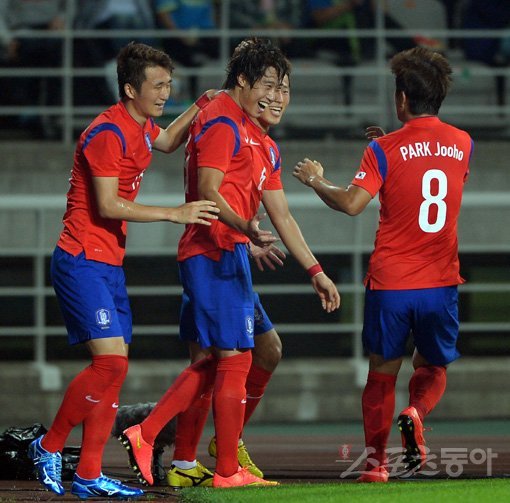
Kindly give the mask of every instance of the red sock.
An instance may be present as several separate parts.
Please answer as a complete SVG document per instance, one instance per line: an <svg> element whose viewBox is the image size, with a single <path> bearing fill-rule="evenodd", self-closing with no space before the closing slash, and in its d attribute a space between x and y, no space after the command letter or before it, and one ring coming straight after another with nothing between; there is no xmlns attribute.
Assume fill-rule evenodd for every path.
<svg viewBox="0 0 510 503"><path fill-rule="evenodd" d="M128 357L121 357L125 363L125 371L120 373L105 392L101 401L83 421L82 443L79 463L76 472L81 477L87 479L93 479L99 477L101 472L103 452L106 444L109 439L119 404L119 396L121 388L127 374L128 368Z"/></svg>
<svg viewBox="0 0 510 503"><path fill-rule="evenodd" d="M410 394L409 405L415 407L421 420L433 410L443 395L446 387L446 367L429 365L418 367L414 372L409 383L409 392Z"/></svg>
<svg viewBox="0 0 510 503"><path fill-rule="evenodd" d="M217 374L214 386L213 401L214 420L216 436L217 454L216 472L222 477L229 477L236 473L238 469L237 451L239 438L242 428L244 416L246 399L246 390L245 385L252 359L251 350L237 355L220 359L218 363Z"/></svg>
<svg viewBox="0 0 510 503"><path fill-rule="evenodd" d="M395 405L395 390L396 376L370 371L368 375L367 383L362 396L362 403L365 437L365 443L367 451L367 469L386 464L386 452L387 441L391 430Z"/></svg>
<svg viewBox="0 0 510 503"><path fill-rule="evenodd" d="M105 392L120 375L125 375L126 369L126 358L118 355L98 355L92 357L92 364L79 373L68 386L61 405L51 427L42 440L43 447L51 452L62 451L70 431L79 424L101 403Z"/></svg>
<svg viewBox="0 0 510 503"><path fill-rule="evenodd" d="M213 387L203 393L186 411L182 412L178 415L175 439L175 446L173 459L181 461L194 461L196 458L198 444L203 432L211 405Z"/></svg>
<svg viewBox="0 0 510 503"><path fill-rule="evenodd" d="M159 401L148 417L140 424L143 438L148 443L153 444L156 437L163 427L174 417L178 414L188 409L199 396L206 390L211 387L216 375L217 359L212 355L210 355L189 366L180 374L171 386Z"/></svg>
<svg viewBox="0 0 510 503"><path fill-rule="evenodd" d="M243 427L246 425L263 396L267 385L272 375L272 373L258 366L252 364L246 382L246 404Z"/></svg>

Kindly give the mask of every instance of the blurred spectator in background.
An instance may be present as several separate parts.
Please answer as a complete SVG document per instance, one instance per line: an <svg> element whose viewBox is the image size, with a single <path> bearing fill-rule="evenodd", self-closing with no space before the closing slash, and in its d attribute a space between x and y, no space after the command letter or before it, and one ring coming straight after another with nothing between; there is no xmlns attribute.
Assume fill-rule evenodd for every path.
<svg viewBox="0 0 510 503"><path fill-rule="evenodd" d="M365 0L307 0L307 11L310 28L316 28L346 30L352 30L356 28L356 17L355 10L363 4ZM319 57L330 59L339 66L355 66L361 61L361 46L360 41L357 37L350 35L346 37L324 38L315 38L314 49L319 52ZM341 76L344 98L344 105L352 105L352 85L353 77L349 75Z"/></svg>
<svg viewBox="0 0 510 503"><path fill-rule="evenodd" d="M352 30L356 28L356 18L355 9L364 5L364 0L307 0L307 5L310 27L317 28L344 30ZM361 58L361 48L359 39L353 35L346 37L324 38L317 38L315 44L315 50L328 51L334 55L335 62L341 66L351 66L357 64Z"/></svg>
<svg viewBox="0 0 510 503"><path fill-rule="evenodd" d="M404 6L399 2L393 2L385 0L380 4L382 8L383 25L386 30L405 30L407 29L416 30L417 26L412 18L416 19L418 9L422 15L426 10L426 6L432 5L427 2L422 2L418 5L416 1L404 2ZM437 49L434 39L426 39L419 35L412 38L408 36L400 37L391 36L386 38L386 57L391 58L394 54L411 48L417 45L425 45L431 48ZM354 12L356 19L356 28L361 29L374 29L376 26L376 17L379 4L374 0L364 0L359 2ZM361 49L362 59L374 59L376 51L376 42L375 38L369 37L362 37L359 42ZM418 24L421 28L429 22L421 18Z"/></svg>
<svg viewBox="0 0 510 503"><path fill-rule="evenodd" d="M212 0L154 0L154 7L158 27L168 30L188 30L189 34L185 37L169 37L162 39L162 46L172 59L188 67L197 67L203 65L208 59L217 59L219 50L218 40L214 38L201 38L199 31L217 28L215 6ZM189 93L192 98L199 94L197 78L193 76L189 80Z"/></svg>
<svg viewBox="0 0 510 503"><path fill-rule="evenodd" d="M466 3L463 13L462 29L488 30L503 29L508 28L510 24L510 2L507 0L492 0L489 2L485 0L470 0ZM499 66L505 62L501 55L502 43L503 38L465 38L463 44L464 53L467 59L481 62L493 66Z"/></svg>
<svg viewBox="0 0 510 503"><path fill-rule="evenodd" d="M510 2L506 0L469 0L464 7L462 15L462 29L488 30L498 30L510 28ZM503 38L478 38L463 38L463 48L466 59L480 62L493 67L499 67L508 66L510 62L508 49L509 42ZM495 78L498 105L504 106L506 102L506 77L498 74Z"/></svg>
<svg viewBox="0 0 510 503"><path fill-rule="evenodd" d="M298 29L303 27L305 18L305 6L306 0L256 0L252 1L238 0L231 0L229 14L230 28L235 29L249 29L253 30L262 29ZM302 57L311 56L311 46L305 39L299 38L282 37L277 39L273 38L273 42L281 47L285 54L289 57ZM236 46L240 40L231 40L232 47Z"/></svg>
<svg viewBox="0 0 510 503"><path fill-rule="evenodd" d="M25 67L60 68L62 64L62 41L58 38L29 38L17 36L16 30L46 30L50 31L61 30L65 27L65 18L66 4L65 0L0 0L0 38L2 45L2 65L9 67ZM61 103L61 77L45 77L24 75L19 78L2 79L1 103L11 105L57 105ZM19 125L32 131L35 136L53 136L53 121L51 117L44 117L40 120L33 117L23 116L20 120Z"/></svg>
<svg viewBox="0 0 510 503"><path fill-rule="evenodd" d="M105 67L105 78L87 77L75 79L75 92L77 103L87 105L110 104L118 100L118 92L116 68L117 64L115 58L120 49L132 40L150 45L155 44L152 39L145 37L133 37L104 38L100 36L93 38L76 38L75 43L75 67L96 68ZM155 28L155 23L151 0L77 0L74 27L80 30L151 30Z"/></svg>

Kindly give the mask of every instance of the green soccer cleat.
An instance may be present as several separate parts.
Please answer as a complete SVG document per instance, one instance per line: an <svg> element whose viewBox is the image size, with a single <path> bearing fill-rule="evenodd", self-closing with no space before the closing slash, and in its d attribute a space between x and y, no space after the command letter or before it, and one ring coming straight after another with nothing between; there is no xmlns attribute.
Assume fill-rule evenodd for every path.
<svg viewBox="0 0 510 503"><path fill-rule="evenodd" d="M245 445L242 439L238 447L238 463L241 468L247 468L250 473L255 476L262 479L264 475L262 471L257 467L251 458ZM208 452L210 456L216 458L217 456L216 441L215 437L212 437L208 447Z"/></svg>
<svg viewBox="0 0 510 503"><path fill-rule="evenodd" d="M172 465L167 474L168 485L174 489L178 489L188 487L212 487L213 473L211 472L199 462L197 462L197 466L189 469L182 469Z"/></svg>

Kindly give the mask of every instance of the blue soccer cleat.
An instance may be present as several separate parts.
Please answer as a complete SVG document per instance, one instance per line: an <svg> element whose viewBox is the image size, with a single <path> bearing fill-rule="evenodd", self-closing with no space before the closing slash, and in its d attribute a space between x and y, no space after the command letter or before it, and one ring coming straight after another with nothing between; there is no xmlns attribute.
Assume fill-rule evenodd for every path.
<svg viewBox="0 0 510 503"><path fill-rule="evenodd" d="M71 493L77 496L81 499L95 498L100 497L105 497L109 499L126 499L137 498L144 495L144 492L140 489L127 486L123 484L118 480L109 478L101 474L97 479L84 479L75 474L71 488Z"/></svg>
<svg viewBox="0 0 510 503"><path fill-rule="evenodd" d="M41 442L43 436L40 436L29 445L28 450L28 457L33 460L35 466L37 471L38 479L45 488L54 492L60 496L66 493L61 481L62 463L62 456L60 452L52 453L49 452L42 447Z"/></svg>

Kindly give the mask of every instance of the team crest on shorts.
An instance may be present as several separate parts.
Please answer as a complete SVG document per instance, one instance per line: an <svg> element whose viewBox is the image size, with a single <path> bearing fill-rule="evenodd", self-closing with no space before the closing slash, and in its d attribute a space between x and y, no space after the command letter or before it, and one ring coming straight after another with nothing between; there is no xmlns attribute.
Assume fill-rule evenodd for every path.
<svg viewBox="0 0 510 503"><path fill-rule="evenodd" d="M247 316L245 319L245 323L247 334L248 336L252 337L254 333L254 320L252 316Z"/></svg>
<svg viewBox="0 0 510 503"><path fill-rule="evenodd" d="M96 321L97 325L103 329L105 329L109 327L111 323L111 315L110 310L103 308L102 308L96 311Z"/></svg>

